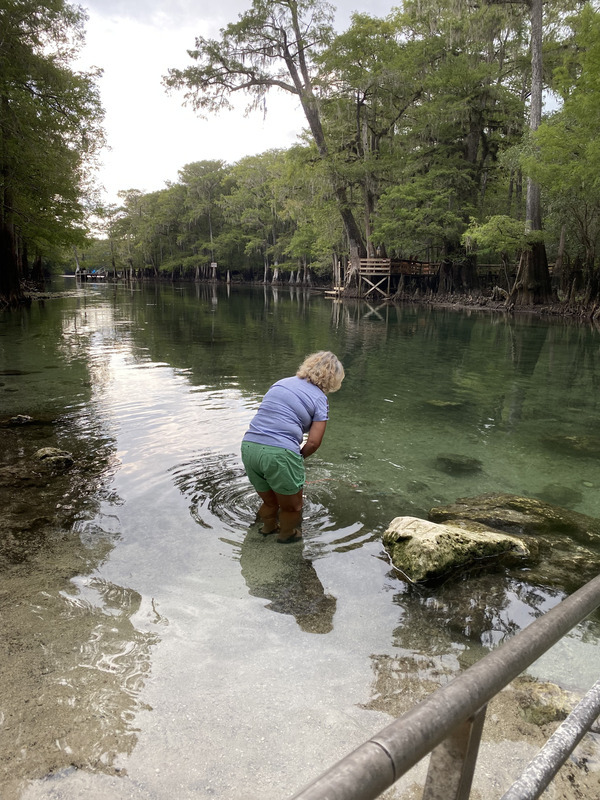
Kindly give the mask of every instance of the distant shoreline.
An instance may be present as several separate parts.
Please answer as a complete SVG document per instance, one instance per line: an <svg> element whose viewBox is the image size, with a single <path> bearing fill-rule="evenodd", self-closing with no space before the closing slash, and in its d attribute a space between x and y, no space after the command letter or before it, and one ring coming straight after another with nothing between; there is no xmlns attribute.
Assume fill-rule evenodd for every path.
<svg viewBox="0 0 600 800"><path fill-rule="evenodd" d="M346 300L356 301L361 300L379 307L408 305L427 306L432 308L462 311L475 311L501 313L508 316L528 314L543 317L550 317L592 324L600 330L600 303L590 307L562 303L525 306L506 305L505 301L496 301L481 295L468 296L456 295L438 297L434 295L405 297L375 298L360 297L351 291L330 299L338 302ZM30 286L25 289L24 294L27 302L47 300L60 297L74 296L75 291L47 291ZM228 285L247 287L271 286L278 289L288 288L289 284L269 284L235 281ZM323 294L331 289L330 285L316 286L291 285L292 288L301 288L316 294ZM66 278L75 278L75 274L63 274L55 277ZM226 285L222 280L215 285L222 286ZM149 279L138 283L153 283ZM210 286L211 281L200 281ZM102 280L103 284L112 282ZM190 283L186 281L178 283Z"/></svg>

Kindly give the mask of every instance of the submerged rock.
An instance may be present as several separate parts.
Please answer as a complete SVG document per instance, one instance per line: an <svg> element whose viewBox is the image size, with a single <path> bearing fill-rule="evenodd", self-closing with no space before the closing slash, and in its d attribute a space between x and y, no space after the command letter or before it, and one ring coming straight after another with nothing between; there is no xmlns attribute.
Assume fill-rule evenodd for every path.
<svg viewBox="0 0 600 800"><path fill-rule="evenodd" d="M423 481L416 480L412 480L407 483L406 488L407 492L412 493L420 493L429 491L429 485Z"/></svg>
<svg viewBox="0 0 600 800"><path fill-rule="evenodd" d="M539 682L528 676L524 676L515 680L512 685L514 689L520 712L524 719L536 725L541 726L552 722L565 720L582 698L575 693L565 690L553 683L545 682Z"/></svg>
<svg viewBox="0 0 600 800"><path fill-rule="evenodd" d="M523 562L532 558L532 548L519 538L496 531L478 523L459 523L439 524L413 517L396 517L383 535L383 543L393 563L410 581L415 583L436 581L451 573L478 565L485 561L508 563Z"/></svg>
<svg viewBox="0 0 600 800"><path fill-rule="evenodd" d="M464 402L460 401L456 401L442 400L430 399L432 400L426 400L424 404L431 406L435 408L460 408L464 406Z"/></svg>
<svg viewBox="0 0 600 800"><path fill-rule="evenodd" d="M581 491L561 484L554 483L545 485L539 492L536 492L537 496L543 501L561 506L570 507L579 504L583 499L583 495Z"/></svg>
<svg viewBox="0 0 600 800"><path fill-rule="evenodd" d="M29 462L24 462L16 465L11 465L0 468L0 489L5 488L11 488L17 491L20 487L27 486L45 486L48 482L48 476L41 468L33 469Z"/></svg>
<svg viewBox="0 0 600 800"><path fill-rule="evenodd" d="M32 417L28 415L19 414L17 415L0 421L0 427L13 427L28 424L30 424L34 421Z"/></svg>
<svg viewBox="0 0 600 800"><path fill-rule="evenodd" d="M570 436L566 435L545 435L542 440L543 444L552 449L562 452L566 452L575 455L580 455L586 457L600 457L600 437L581 435L582 436L574 435Z"/></svg>
<svg viewBox="0 0 600 800"><path fill-rule="evenodd" d="M52 447L46 447L38 450L33 456L34 460L40 462L53 469L67 469L74 464L74 460L71 454L65 451Z"/></svg>
<svg viewBox="0 0 600 800"><path fill-rule="evenodd" d="M463 521L474 522L515 535L565 535L580 542L600 544L600 520L588 516L581 513L550 504L534 498L508 494L486 494L471 498L458 498L454 504L432 508L429 513L429 519L437 523Z"/></svg>
<svg viewBox="0 0 600 800"><path fill-rule="evenodd" d="M482 469L482 462L475 458L458 454L439 454L436 459L435 464L436 468L450 474L462 474L476 472Z"/></svg>

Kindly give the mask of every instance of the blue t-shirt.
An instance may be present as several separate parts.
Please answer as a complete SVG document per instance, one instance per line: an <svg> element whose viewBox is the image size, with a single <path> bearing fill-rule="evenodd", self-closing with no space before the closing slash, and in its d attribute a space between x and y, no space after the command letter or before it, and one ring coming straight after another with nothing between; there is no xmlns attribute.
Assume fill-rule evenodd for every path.
<svg viewBox="0 0 600 800"><path fill-rule="evenodd" d="M314 421L328 421L328 398L322 390L307 380L294 376L277 381L267 392L243 439L261 444L285 448L299 453L304 433L308 431Z"/></svg>

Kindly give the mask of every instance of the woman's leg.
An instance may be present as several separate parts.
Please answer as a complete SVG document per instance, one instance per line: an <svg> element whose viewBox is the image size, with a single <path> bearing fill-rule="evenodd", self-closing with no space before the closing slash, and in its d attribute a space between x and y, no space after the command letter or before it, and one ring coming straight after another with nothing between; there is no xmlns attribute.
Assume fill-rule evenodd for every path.
<svg viewBox="0 0 600 800"><path fill-rule="evenodd" d="M279 504L277 496L273 490L265 492L258 492L259 495L263 502L258 511L258 515L263 522L261 532L266 535L278 531L278 524Z"/></svg>
<svg viewBox="0 0 600 800"><path fill-rule="evenodd" d="M297 539L301 538L301 525L303 501L303 489L301 488L295 495L283 495L275 492L275 496L279 506L279 523L280 529L278 537L278 541L283 541Z"/></svg>

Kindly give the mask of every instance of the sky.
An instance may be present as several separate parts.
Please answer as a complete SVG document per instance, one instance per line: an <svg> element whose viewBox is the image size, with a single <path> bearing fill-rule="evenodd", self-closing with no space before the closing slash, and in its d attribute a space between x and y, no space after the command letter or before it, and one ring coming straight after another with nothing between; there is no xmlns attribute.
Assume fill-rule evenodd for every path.
<svg viewBox="0 0 600 800"><path fill-rule="evenodd" d="M220 30L250 7L251 0L90 0L81 0L89 18L86 25L86 43L75 66L79 69L102 68L104 74L99 80L101 99L106 114L104 124L109 148L103 154L98 180L103 187L105 202L117 202L119 190L137 189L148 192L164 188L167 183L178 181L178 172L184 165L195 161L220 159L231 165L245 156L261 153L271 148L286 148L293 144L306 123L296 99L283 93L271 94L267 100L267 114L257 111L245 118L243 97L237 110L202 120L191 108L183 106L183 92L167 93L161 81L171 67L184 68L192 63L186 51L193 48L196 35L218 39ZM386 16L395 3L391 0L341 0L336 6L336 26L340 31L346 29L355 10L376 16Z"/></svg>

